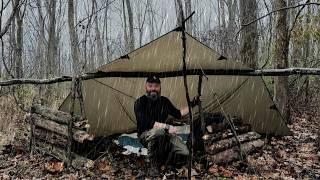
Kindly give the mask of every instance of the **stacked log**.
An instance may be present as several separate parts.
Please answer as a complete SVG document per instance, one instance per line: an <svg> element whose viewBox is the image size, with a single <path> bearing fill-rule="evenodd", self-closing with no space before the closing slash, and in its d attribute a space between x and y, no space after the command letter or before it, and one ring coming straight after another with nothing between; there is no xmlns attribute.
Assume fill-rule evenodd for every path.
<svg viewBox="0 0 320 180"><path fill-rule="evenodd" d="M205 143L205 151L208 156L208 160L216 164L224 164L232 162L240 159L244 156L250 153L255 150L260 148L264 145L264 141L261 140L261 135L255 132L251 132L250 125L244 124L241 123L241 118L234 117L230 119L235 128L236 136L233 132L229 124L225 122L226 120L221 121L217 123L207 124L206 130L206 134L202 137Z"/></svg>
<svg viewBox="0 0 320 180"><path fill-rule="evenodd" d="M81 143L85 141L92 141L95 137L92 135L87 133L87 129L89 126L86 120L79 116L56 110L51 109L47 107L36 104L32 106L31 113L28 118L31 124L31 128L30 149L32 154L36 150L45 153L54 157L64 162L77 168L81 166L80 164L89 162L89 160L76 154L67 150L72 147L72 142L75 141Z"/></svg>

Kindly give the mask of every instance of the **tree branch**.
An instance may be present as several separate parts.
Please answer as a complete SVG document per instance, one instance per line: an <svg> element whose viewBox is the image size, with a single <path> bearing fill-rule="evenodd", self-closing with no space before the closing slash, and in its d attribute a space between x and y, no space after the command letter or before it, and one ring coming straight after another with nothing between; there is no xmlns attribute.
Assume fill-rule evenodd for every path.
<svg viewBox="0 0 320 180"><path fill-rule="evenodd" d="M207 75L225 75L248 76L278 76L301 75L320 75L320 68L289 68L285 69L274 69L252 70L236 70L232 69L228 70L224 69L219 70L201 69L186 70L186 75L201 75L204 73ZM163 78L166 77L184 76L182 71L175 71L173 72L164 72L160 73L144 72L100 72L80 75L78 79L85 80L108 77L125 77L132 78L137 77L141 78L148 77L151 73ZM15 79L0 81L0 86L7 86L21 84L52 84L61 82L65 82L72 81L72 76L63 76L49 79Z"/></svg>
<svg viewBox="0 0 320 180"><path fill-rule="evenodd" d="M5 24L6 25L2 28L4 29L1 29L0 36L0 38L7 32L11 24L13 19L15 16L15 15L19 8L18 8L20 0L16 0L14 6L13 5L13 10L10 16Z"/></svg>
<svg viewBox="0 0 320 180"><path fill-rule="evenodd" d="M242 26L238 31L235 36L235 39L243 29L252 24L270 15L279 11L281 11L289 9L297 8L303 6L309 5L313 5L320 6L320 3L312 2L309 3L299 4L294 6L290 6L282 8L281 8L271 11L268 13L254 20L249 22L249 23L244 24L240 25Z"/></svg>

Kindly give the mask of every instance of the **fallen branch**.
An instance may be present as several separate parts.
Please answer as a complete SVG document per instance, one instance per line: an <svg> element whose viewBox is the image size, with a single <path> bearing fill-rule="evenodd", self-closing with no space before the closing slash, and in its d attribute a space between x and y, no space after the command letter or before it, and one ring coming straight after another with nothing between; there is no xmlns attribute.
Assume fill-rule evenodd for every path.
<svg viewBox="0 0 320 180"><path fill-rule="evenodd" d="M301 75L320 75L320 68L288 68L286 69L265 69L261 70L239 69L219 69L215 70L211 69L196 69L186 70L186 75L200 75L204 74L209 75L227 75L250 76L278 76ZM164 77L168 77L183 76L183 71L171 71L169 72L160 72L162 73L154 72L99 72L95 73L85 74L78 76L78 79L85 80L108 77L141 77L141 78L150 76L150 74L154 74L161 78ZM72 81L72 76L63 76L50 79L15 79L0 81L0 86L7 86L19 84L52 84L61 82L65 82Z"/></svg>

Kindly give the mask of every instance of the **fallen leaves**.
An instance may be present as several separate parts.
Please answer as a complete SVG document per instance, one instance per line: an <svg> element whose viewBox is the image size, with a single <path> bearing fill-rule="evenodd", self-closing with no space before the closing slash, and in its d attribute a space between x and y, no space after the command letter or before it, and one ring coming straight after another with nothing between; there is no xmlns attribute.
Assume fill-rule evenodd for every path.
<svg viewBox="0 0 320 180"><path fill-rule="evenodd" d="M45 163L44 167L47 172L52 173L58 173L63 171L64 169L64 163L62 162L47 162L49 163Z"/></svg>
<svg viewBox="0 0 320 180"><path fill-rule="evenodd" d="M209 169L208 171L210 171L208 172L216 176L220 176L229 178L234 176L233 172L227 169L226 169L222 166L212 165Z"/></svg>

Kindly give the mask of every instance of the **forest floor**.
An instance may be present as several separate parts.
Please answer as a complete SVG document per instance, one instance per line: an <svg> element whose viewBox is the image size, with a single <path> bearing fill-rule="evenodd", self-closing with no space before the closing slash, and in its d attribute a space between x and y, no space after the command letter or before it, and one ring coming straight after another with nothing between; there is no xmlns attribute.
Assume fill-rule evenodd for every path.
<svg viewBox="0 0 320 180"><path fill-rule="evenodd" d="M320 167L319 163L320 155L319 138L320 128L320 112L314 111L315 112L292 113L293 122L289 127L294 134L291 136L265 138L266 143L262 148L247 156L244 161L237 161L226 165L220 166L212 164L205 169L198 164L194 165L195 178L200 178L209 179L216 178L255 179L263 178L282 179L320 179ZM30 179L34 178L49 179L77 179L81 178L92 179L100 178L113 179L131 179L142 178L148 167L144 157L138 157L134 154L128 155L121 154L125 150L115 145L110 150L112 156L106 154L85 167L77 170L65 168L63 164L51 157L38 154L31 156L27 150L27 131L22 131L14 134L15 138L13 141L12 135L14 128L9 131L5 132L0 131L0 179ZM182 178L186 178L187 174L187 168L183 167L175 173L164 170L160 179ZM22 112L16 119L23 118ZM24 122L16 120L20 125Z"/></svg>

